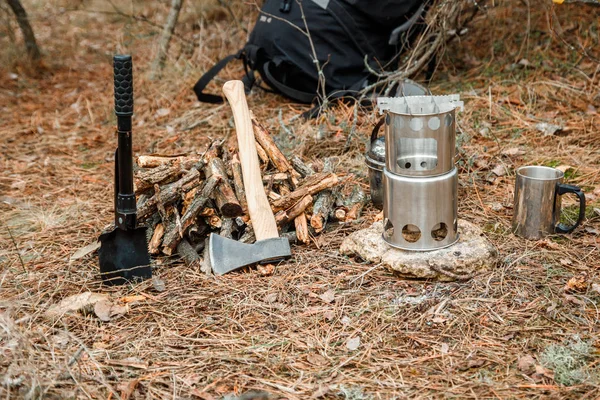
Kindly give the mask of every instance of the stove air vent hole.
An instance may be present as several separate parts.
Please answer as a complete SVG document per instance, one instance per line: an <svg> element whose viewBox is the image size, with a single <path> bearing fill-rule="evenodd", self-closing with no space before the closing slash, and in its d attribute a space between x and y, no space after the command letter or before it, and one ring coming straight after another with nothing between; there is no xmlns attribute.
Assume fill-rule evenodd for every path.
<svg viewBox="0 0 600 400"><path fill-rule="evenodd" d="M436 241L440 241L444 240L447 236L448 232L448 229L446 224L442 222L435 225L432 230L431 233L432 238Z"/></svg>
<svg viewBox="0 0 600 400"><path fill-rule="evenodd" d="M414 243L418 241L419 240L421 236L421 232L419 228L415 225L411 224L406 224L402 229L402 235L405 240L410 243Z"/></svg>
<svg viewBox="0 0 600 400"><path fill-rule="evenodd" d="M391 223L389 219L386 218L384 221L384 237L390 241L393 236L394 232L394 228L392 223Z"/></svg>

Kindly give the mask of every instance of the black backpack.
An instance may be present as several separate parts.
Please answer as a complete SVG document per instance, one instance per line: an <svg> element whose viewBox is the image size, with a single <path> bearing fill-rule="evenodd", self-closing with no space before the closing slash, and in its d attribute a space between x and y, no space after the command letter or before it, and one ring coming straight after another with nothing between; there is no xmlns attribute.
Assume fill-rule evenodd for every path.
<svg viewBox="0 0 600 400"><path fill-rule="evenodd" d="M370 82L375 81L378 73L397 66L397 57L418 32L427 8L427 0L266 0L247 44L238 53L231 55L220 61L201 77L193 88L200 102L219 103L223 101L221 96L204 93L204 89L225 65L233 59L242 59L247 73L243 79L248 92L255 82L255 70L259 73L263 81L275 91L299 102L310 103L317 98L319 87L319 71L312 55L316 54L325 81L325 93L332 98L353 97Z"/></svg>

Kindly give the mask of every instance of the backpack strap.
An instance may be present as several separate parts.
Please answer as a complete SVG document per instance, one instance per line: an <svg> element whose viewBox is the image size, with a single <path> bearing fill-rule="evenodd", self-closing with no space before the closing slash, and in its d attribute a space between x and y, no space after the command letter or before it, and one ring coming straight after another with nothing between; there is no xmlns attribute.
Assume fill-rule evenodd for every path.
<svg viewBox="0 0 600 400"><path fill-rule="evenodd" d="M223 103L223 99L222 96L215 95L206 93L203 92L206 87L214 78L231 60L236 59L242 58L243 54L243 50L235 54L229 55L218 62L199 79L194 86L193 89L199 101L202 102L216 104Z"/></svg>
<svg viewBox="0 0 600 400"><path fill-rule="evenodd" d="M275 78L271 73L269 69L270 66L276 64L272 61L267 61L263 66L263 72L268 84L272 85L274 87L283 94L291 98L304 103L311 103L316 96L316 93L306 92L300 91L296 89L290 87L275 79Z"/></svg>

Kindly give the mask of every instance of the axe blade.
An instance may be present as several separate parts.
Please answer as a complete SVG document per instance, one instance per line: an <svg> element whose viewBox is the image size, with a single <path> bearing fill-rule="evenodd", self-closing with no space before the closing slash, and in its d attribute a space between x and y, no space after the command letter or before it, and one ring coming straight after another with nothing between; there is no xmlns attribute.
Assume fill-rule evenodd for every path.
<svg viewBox="0 0 600 400"><path fill-rule="evenodd" d="M261 240L251 244L242 243L231 239L225 238L212 232L209 239L209 257L214 275L221 275L238 269L242 267L257 263L275 262L291 257L291 251L288 239L279 237Z"/></svg>

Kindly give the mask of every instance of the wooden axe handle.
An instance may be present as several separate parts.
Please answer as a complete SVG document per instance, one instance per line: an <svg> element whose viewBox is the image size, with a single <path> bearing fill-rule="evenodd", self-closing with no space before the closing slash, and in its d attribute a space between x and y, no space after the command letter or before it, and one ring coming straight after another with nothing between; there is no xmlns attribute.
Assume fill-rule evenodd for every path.
<svg viewBox="0 0 600 400"><path fill-rule="evenodd" d="M265 239L275 238L279 236L275 219L263 187L253 128L242 81L235 80L224 83L223 91L232 108L235 124L244 186L249 214L257 241Z"/></svg>

